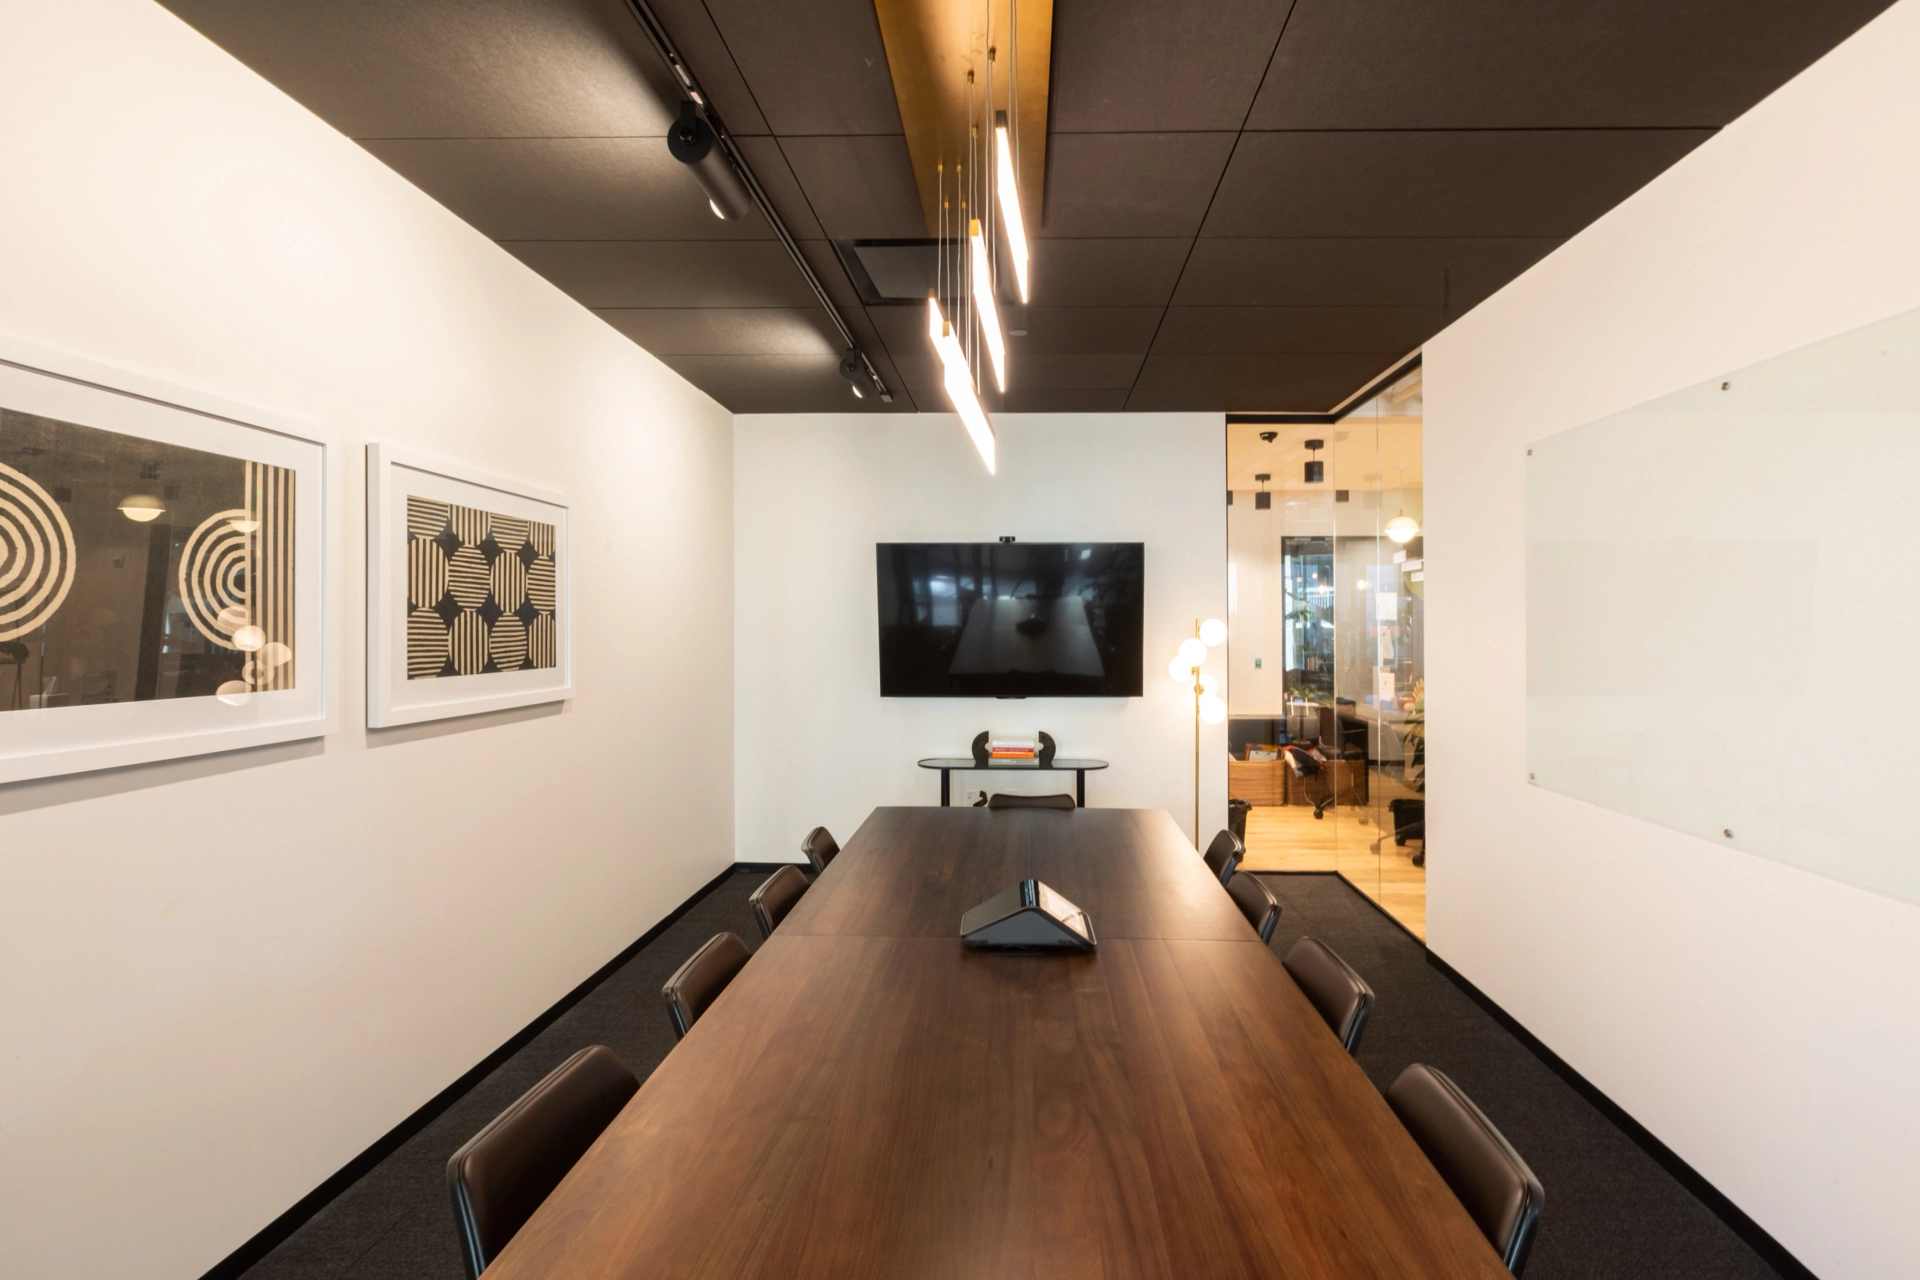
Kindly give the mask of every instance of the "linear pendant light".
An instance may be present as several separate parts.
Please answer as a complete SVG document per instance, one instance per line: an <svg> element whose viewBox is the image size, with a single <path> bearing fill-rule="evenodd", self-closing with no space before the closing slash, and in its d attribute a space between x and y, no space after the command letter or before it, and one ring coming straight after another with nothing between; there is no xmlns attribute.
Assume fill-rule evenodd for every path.
<svg viewBox="0 0 1920 1280"><path fill-rule="evenodd" d="M997 173L996 183L1003 221L1021 300L1024 305L1029 301L1028 249L1010 146L1006 112L996 112L995 141Z"/></svg>
<svg viewBox="0 0 1920 1280"><path fill-rule="evenodd" d="M937 298L929 294L929 335L944 365L944 386L991 475L996 469L996 435L974 391L973 378L961 345L941 312Z"/></svg>
<svg viewBox="0 0 1920 1280"><path fill-rule="evenodd" d="M1007 388L1006 355L1004 339L994 299L993 277L980 222L974 218L970 223L972 294L979 313L982 330L989 353L999 390L1004 394Z"/></svg>

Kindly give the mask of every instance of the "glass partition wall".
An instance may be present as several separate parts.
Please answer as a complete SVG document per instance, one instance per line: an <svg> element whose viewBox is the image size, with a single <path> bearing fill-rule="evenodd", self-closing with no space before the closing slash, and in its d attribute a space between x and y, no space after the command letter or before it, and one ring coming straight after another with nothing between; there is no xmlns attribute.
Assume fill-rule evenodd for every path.
<svg viewBox="0 0 1920 1280"><path fill-rule="evenodd" d="M1229 423L1228 614L1229 796L1246 803L1249 870L1338 873L1423 938L1425 918L1423 611L1424 607L1420 372L1416 370L1333 425Z"/></svg>

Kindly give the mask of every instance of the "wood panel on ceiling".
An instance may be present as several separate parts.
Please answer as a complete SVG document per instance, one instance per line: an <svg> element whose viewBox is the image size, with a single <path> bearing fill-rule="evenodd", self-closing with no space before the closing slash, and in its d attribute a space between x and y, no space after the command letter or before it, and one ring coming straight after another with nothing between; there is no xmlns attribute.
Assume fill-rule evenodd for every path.
<svg viewBox="0 0 1920 1280"><path fill-rule="evenodd" d="M1017 134L1017 172L1023 216L1031 236L1040 227L1045 176L1053 14L1052 0L998 0L874 0L929 236L939 226L941 171L944 167L951 191L956 164L967 164L971 126L979 126L978 165L991 164L990 141L994 112L1006 109ZM1017 45L1008 38L1010 14L1017 20ZM991 97L988 92L989 52L993 51ZM974 72L971 112L967 72ZM1017 111L1008 107L1017 81Z"/></svg>

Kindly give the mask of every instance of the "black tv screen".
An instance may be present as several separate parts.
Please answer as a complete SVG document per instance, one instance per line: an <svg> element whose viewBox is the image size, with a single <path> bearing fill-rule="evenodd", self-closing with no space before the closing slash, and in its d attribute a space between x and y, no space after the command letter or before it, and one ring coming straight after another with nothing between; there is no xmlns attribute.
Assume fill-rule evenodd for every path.
<svg viewBox="0 0 1920 1280"><path fill-rule="evenodd" d="M891 697L1014 697L1037 696L1134 697L1142 695L1143 543L882 543L876 545L881 696Z"/></svg>

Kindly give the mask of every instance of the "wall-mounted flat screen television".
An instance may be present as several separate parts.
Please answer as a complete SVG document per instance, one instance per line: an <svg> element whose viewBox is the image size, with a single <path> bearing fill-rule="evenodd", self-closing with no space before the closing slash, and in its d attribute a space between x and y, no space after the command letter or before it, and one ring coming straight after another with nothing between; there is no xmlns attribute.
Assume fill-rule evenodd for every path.
<svg viewBox="0 0 1920 1280"><path fill-rule="evenodd" d="M889 697L1134 697L1142 695L1144 544L1140 543L882 543L876 545L881 695Z"/></svg>

